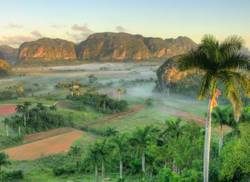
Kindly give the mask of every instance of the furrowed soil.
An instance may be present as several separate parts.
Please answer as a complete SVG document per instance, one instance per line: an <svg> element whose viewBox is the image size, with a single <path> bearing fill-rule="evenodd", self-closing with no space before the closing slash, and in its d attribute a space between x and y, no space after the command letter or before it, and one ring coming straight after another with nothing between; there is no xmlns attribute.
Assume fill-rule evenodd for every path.
<svg viewBox="0 0 250 182"><path fill-rule="evenodd" d="M26 141L38 140L36 141L19 146L3 150L3 152L7 153L9 156L11 160L33 160L42 157L59 153L66 152L69 150L71 145L78 139L83 135L83 132L79 130L71 129L71 131L68 130L70 129L61 129L57 130L53 130L48 132L44 132L35 134L26 137ZM66 131L66 133L60 133L64 131ZM33 136L33 139L31 139L32 137ZM39 139L42 138L44 139Z"/></svg>
<svg viewBox="0 0 250 182"><path fill-rule="evenodd" d="M5 105L0 105L0 116L9 116L15 113L16 113L16 105L12 104L3 104Z"/></svg>

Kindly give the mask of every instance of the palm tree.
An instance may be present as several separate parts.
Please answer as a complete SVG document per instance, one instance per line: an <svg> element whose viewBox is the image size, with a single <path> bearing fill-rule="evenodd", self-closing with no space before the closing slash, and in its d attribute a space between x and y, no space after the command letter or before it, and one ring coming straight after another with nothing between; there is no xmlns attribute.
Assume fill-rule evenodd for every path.
<svg viewBox="0 0 250 182"><path fill-rule="evenodd" d="M166 140L170 141L170 138L172 138L176 140L178 140L181 135L183 134L184 130L184 125L181 124L181 121L183 121L179 118L175 120L171 119L168 119L166 122L166 128L163 132L162 135L165 136ZM176 166L176 162L174 159L172 162L172 167L175 172L179 171L178 170L178 168Z"/></svg>
<svg viewBox="0 0 250 182"><path fill-rule="evenodd" d="M113 138L113 142L115 146L119 156L119 169L120 179L122 182L123 176L123 159L125 155L125 151L127 150L127 141L128 143L127 136L124 134L120 135L119 135Z"/></svg>
<svg viewBox="0 0 250 182"><path fill-rule="evenodd" d="M24 113L24 105L20 104L19 103L16 107L16 112L22 114Z"/></svg>
<svg viewBox="0 0 250 182"><path fill-rule="evenodd" d="M146 161L145 156L146 148L148 143L152 140L152 136L154 129L152 126L147 126L144 128L138 128L135 132L130 140L132 144L132 145L137 146L139 153L141 156L141 162L142 172L144 176L146 171L145 164Z"/></svg>
<svg viewBox="0 0 250 182"><path fill-rule="evenodd" d="M109 152L107 144L107 140L105 139L101 141L97 141L90 149L90 153L89 155L94 164L95 168L95 171L96 181L98 181L98 163L100 160L101 164L101 175L103 180L105 177L105 166L106 158Z"/></svg>
<svg viewBox="0 0 250 182"><path fill-rule="evenodd" d="M37 103L37 104L36 108L40 111L42 111L46 110L46 107L41 103Z"/></svg>
<svg viewBox="0 0 250 182"><path fill-rule="evenodd" d="M9 118L5 118L4 121L4 122L6 133L7 138L9 135L9 131L8 127L10 122L10 119Z"/></svg>
<svg viewBox="0 0 250 182"><path fill-rule="evenodd" d="M27 120L29 117L29 108L31 104L30 102L26 102L23 104L18 104L16 107L16 112L21 114L23 118L23 124L25 128Z"/></svg>
<svg viewBox="0 0 250 182"><path fill-rule="evenodd" d="M212 120L215 122L219 123L220 127L219 134L219 150L218 152L220 155L223 144L223 136L224 138L223 129L223 125L233 126L234 127L236 123L235 122L233 117L232 114L231 110L227 107L223 108L219 107L217 107L213 110L212 115Z"/></svg>
<svg viewBox="0 0 250 182"><path fill-rule="evenodd" d="M18 135L21 136L21 125L25 126L24 125L26 124L24 124L26 120L25 113L25 106L21 104L18 104L16 107L16 112L21 114L23 116L20 116L24 119L19 118L21 117L16 116L16 120L15 118L16 124L18 124Z"/></svg>
<svg viewBox="0 0 250 182"><path fill-rule="evenodd" d="M80 147L75 145L76 146L71 146L70 151L69 150L68 155L72 156L73 160L76 162L76 166L77 170L79 167L79 163L81 155L81 148Z"/></svg>
<svg viewBox="0 0 250 182"><path fill-rule="evenodd" d="M98 164L100 157L99 149L98 148L96 145L92 145L89 150L89 154L88 156L89 160L93 163L95 171L95 181L98 182L98 175L99 177L98 172Z"/></svg>
<svg viewBox="0 0 250 182"><path fill-rule="evenodd" d="M29 102L24 102L23 106L24 108L23 107L24 113L23 112L24 116L24 126L26 126L26 123L29 118L29 115L31 103Z"/></svg>
<svg viewBox="0 0 250 182"><path fill-rule="evenodd" d="M117 88L117 91L116 89L118 96L118 101L122 100L121 99L121 94L123 93L123 89L121 88Z"/></svg>
<svg viewBox="0 0 250 182"><path fill-rule="evenodd" d="M11 163L10 162L8 159L8 155L6 153L2 152L0 154L0 174L2 171L2 167L7 165Z"/></svg>
<svg viewBox="0 0 250 182"><path fill-rule="evenodd" d="M183 133L184 126L182 125L181 124L181 119L179 118L175 120L171 119L167 120L166 123L166 128L163 133L163 134L167 134L167 135L175 138L178 139Z"/></svg>
<svg viewBox="0 0 250 182"><path fill-rule="evenodd" d="M56 111L57 109L56 104L52 105L48 108L52 111Z"/></svg>
<svg viewBox="0 0 250 182"><path fill-rule="evenodd" d="M109 137L115 136L119 133L118 132L115 128L111 127L109 127L105 130L104 135L104 136Z"/></svg>
<svg viewBox="0 0 250 182"><path fill-rule="evenodd" d="M249 92L249 84L250 82L245 73L250 70L249 61L247 57L242 54L240 50L241 50L243 42L241 38L234 36L228 37L224 42L220 43L216 40L216 38L210 35L205 35L201 43L196 50L192 50L187 54L182 57L179 62L179 67L180 71L195 70L200 71L202 75L201 87L197 98L203 99L208 97L209 101L207 113L207 117L205 127L204 161L203 171L204 173L204 182L208 182L209 174L209 161L210 151L211 129L211 113L213 108L216 95L216 91L220 82L220 84L225 86L224 92L226 97L229 98L233 106L235 119L238 121L242 107L241 94L245 92Z"/></svg>

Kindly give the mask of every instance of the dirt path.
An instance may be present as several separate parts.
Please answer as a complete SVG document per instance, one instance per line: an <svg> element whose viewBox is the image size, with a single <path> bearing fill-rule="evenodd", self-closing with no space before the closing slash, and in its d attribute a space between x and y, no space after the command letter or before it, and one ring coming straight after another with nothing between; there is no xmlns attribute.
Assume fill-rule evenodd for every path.
<svg viewBox="0 0 250 182"><path fill-rule="evenodd" d="M178 109L171 107L164 106L160 108L161 111L169 114L170 115L171 115L182 118L183 119L189 121L195 121L196 123L200 125L204 125L205 123L205 122L204 118L198 116L184 111L182 111Z"/></svg>
<svg viewBox="0 0 250 182"><path fill-rule="evenodd" d="M137 105L127 111L126 112L122 112L114 114L110 116L105 117L99 120L86 124L85 127L89 127L96 124L101 123L107 123L115 119L121 118L137 112L138 112L144 108L144 105Z"/></svg>
<svg viewBox="0 0 250 182"><path fill-rule="evenodd" d="M6 152L9 156L11 160L33 160L41 157L59 153L66 152L70 149L70 147L74 141L80 138L83 134L83 132L78 130L72 129L73 130L65 133L64 133L51 137L40 140L34 142L11 148L3 150L3 152ZM39 133L38 136L40 135Z"/></svg>

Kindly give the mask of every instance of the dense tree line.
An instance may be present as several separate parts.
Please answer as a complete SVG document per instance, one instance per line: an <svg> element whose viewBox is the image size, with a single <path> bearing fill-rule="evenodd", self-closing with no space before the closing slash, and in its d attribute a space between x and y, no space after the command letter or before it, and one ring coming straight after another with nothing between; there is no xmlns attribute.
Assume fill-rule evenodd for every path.
<svg viewBox="0 0 250 182"><path fill-rule="evenodd" d="M79 101L85 105L91 106L92 107L100 112L107 113L113 113L125 111L127 108L128 104L126 101L122 100L116 100L111 98L106 95L87 93L81 96L68 96L69 99Z"/></svg>
<svg viewBox="0 0 250 182"><path fill-rule="evenodd" d="M23 104L18 104L16 108L17 112L15 115L5 119L4 121L6 128L6 134L8 137L8 129L9 127L17 131L18 135L20 136L23 134L31 133L35 132L44 131L49 129L67 126L73 126L73 123L68 119L70 118L65 117L56 111L56 106L53 105L49 107L50 106L44 106L43 104L39 103L34 106L32 106L30 102L26 102Z"/></svg>

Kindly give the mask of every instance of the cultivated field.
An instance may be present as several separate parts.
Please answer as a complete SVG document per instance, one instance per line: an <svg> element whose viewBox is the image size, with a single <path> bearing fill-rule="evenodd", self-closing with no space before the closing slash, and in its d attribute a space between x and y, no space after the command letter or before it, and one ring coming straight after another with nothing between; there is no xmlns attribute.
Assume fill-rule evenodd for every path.
<svg viewBox="0 0 250 182"><path fill-rule="evenodd" d="M0 105L0 116L6 116L4 117L9 116L13 114L16 113L16 105L12 104L2 104L4 105Z"/></svg>
<svg viewBox="0 0 250 182"><path fill-rule="evenodd" d="M74 130L70 129L72 130L63 130L66 132L62 133L59 133L63 131L61 130L52 130L48 132L45 132L34 134L30 136L26 136L26 141L31 141L31 138L38 141L36 141L30 143L15 147L4 150L9 156L11 160L33 160L38 158L63 152L67 152L72 144L83 135L83 132L78 130Z"/></svg>

